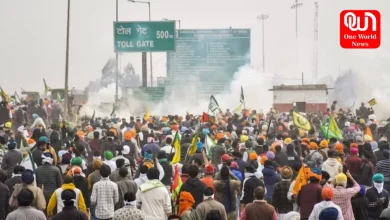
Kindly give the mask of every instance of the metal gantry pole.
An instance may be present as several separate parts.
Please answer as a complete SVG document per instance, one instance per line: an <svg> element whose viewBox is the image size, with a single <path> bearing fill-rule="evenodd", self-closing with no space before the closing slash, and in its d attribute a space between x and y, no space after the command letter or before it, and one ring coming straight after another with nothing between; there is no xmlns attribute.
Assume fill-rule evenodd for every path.
<svg viewBox="0 0 390 220"><path fill-rule="evenodd" d="M153 65L152 52L150 52L150 75L151 73L150 78L150 84L152 88L153 86ZM151 21L151 6L150 2L148 2L149 16L149 21Z"/></svg>
<svg viewBox="0 0 390 220"><path fill-rule="evenodd" d="M70 14L71 0L68 0L67 17L67 23L66 42L66 47L65 74L65 85L64 100L65 104L64 109L64 115L65 119L68 119L68 90L69 84L68 86L69 67L69 43L70 25Z"/></svg>
<svg viewBox="0 0 390 220"><path fill-rule="evenodd" d="M269 17L270 16L266 14L262 14L257 17L257 18L262 21L262 64L263 74L265 71L265 39L264 34L265 36L264 31L264 20L268 19Z"/></svg>
<svg viewBox="0 0 390 220"><path fill-rule="evenodd" d="M115 105L117 105L119 100L118 94L119 86L119 73L118 56L118 52L116 52L116 63L115 80ZM116 0L116 22L118 22L118 0Z"/></svg>

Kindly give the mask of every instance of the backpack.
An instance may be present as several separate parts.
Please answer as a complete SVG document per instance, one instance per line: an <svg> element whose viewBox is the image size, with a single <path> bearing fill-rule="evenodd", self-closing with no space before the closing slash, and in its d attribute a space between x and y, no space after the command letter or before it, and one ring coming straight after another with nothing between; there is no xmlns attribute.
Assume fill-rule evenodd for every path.
<svg viewBox="0 0 390 220"><path fill-rule="evenodd" d="M217 210L213 210L209 211L206 215L205 220L222 220L222 216L220 212Z"/></svg>

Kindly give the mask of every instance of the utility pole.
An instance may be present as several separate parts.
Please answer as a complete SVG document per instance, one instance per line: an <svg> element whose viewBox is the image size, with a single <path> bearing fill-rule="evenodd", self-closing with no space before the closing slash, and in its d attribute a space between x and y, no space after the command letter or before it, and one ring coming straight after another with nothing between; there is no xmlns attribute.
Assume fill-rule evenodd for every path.
<svg viewBox="0 0 390 220"><path fill-rule="evenodd" d="M318 13L319 7L318 2L314 2L315 8L314 27L314 35L313 56L313 83L315 83L317 82L318 72Z"/></svg>
<svg viewBox="0 0 390 220"><path fill-rule="evenodd" d="M118 95L119 85L119 73L118 56L118 52L116 52L116 63L115 80L115 106L117 106L119 99ZM118 0L116 0L116 22L118 22Z"/></svg>
<svg viewBox="0 0 390 220"><path fill-rule="evenodd" d="M69 66L69 43L70 25L70 14L71 0L68 0L67 17L67 23L66 42L66 52L65 71L65 85L64 100L65 104L64 109L64 116L66 120L68 117L68 101L69 103L68 96L68 89L69 85L68 84Z"/></svg>
<svg viewBox="0 0 390 220"><path fill-rule="evenodd" d="M257 18L262 21L262 60L263 58L262 63L263 73L265 73L265 45L264 28L264 19L265 21L268 17L269 19L269 15L265 14L262 14L257 17Z"/></svg>

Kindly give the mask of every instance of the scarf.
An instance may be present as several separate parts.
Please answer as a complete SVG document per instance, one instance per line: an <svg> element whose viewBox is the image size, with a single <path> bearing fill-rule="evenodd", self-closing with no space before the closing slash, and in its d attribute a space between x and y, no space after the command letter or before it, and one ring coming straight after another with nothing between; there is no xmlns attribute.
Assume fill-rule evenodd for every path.
<svg viewBox="0 0 390 220"><path fill-rule="evenodd" d="M374 188L376 188L379 194L382 193L384 185L383 181L382 183L378 183L374 182L373 183Z"/></svg>
<svg viewBox="0 0 390 220"><path fill-rule="evenodd" d="M223 203L226 210L226 213L229 213L233 211L231 199L232 199L231 192L230 180L229 179L227 180L221 180L226 182L224 189L224 199Z"/></svg>
<svg viewBox="0 0 390 220"><path fill-rule="evenodd" d="M164 162L168 162L168 159L166 158L162 158L160 159L159 160L160 164Z"/></svg>
<svg viewBox="0 0 390 220"><path fill-rule="evenodd" d="M44 156L43 154L42 156L42 163L47 163L52 164L53 162L53 158Z"/></svg>
<svg viewBox="0 0 390 220"><path fill-rule="evenodd" d="M161 183L158 179L153 179L155 180L148 180L143 183L139 188L140 188L141 192L145 192L151 190L155 188L161 187L165 187L165 185Z"/></svg>

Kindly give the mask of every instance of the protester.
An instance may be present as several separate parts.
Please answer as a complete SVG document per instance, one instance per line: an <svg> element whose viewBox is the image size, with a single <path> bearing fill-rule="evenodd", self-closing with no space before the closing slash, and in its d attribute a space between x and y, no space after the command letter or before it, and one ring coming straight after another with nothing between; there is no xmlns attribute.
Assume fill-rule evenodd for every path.
<svg viewBox="0 0 390 220"><path fill-rule="evenodd" d="M321 202L316 204L313 209L309 217L309 220L339 220L343 220L343 214L341 209L339 206L332 202L333 199L335 194L332 187L324 187L321 194L324 201Z"/></svg>
<svg viewBox="0 0 390 220"><path fill-rule="evenodd" d="M7 216L6 220L32 220L30 219L39 220L46 220L46 218L43 212L32 207L31 205L34 199L34 195L32 191L28 189L23 189L17 194L18 208L14 211L12 212Z"/></svg>
<svg viewBox="0 0 390 220"><path fill-rule="evenodd" d="M63 183L61 187L55 190L50 199L47 208L47 215L48 217L52 217L54 212L52 211L55 209L57 213L60 213L64 207L64 203L61 194L66 190L73 190L76 196L75 200L74 205L76 208L86 214L87 214L87 211L84 199L84 197L81 191L75 187L72 176L65 176Z"/></svg>
<svg viewBox="0 0 390 220"><path fill-rule="evenodd" d="M388 191L384 188L384 182L385 178L384 178L383 174L377 173L372 178L373 183L373 187L369 188L366 193L366 197L368 200L368 208L367 208L369 220L379 218L383 210L387 208L389 204L389 195Z"/></svg>
<svg viewBox="0 0 390 220"><path fill-rule="evenodd" d="M203 200L203 192L206 187L206 185L197 177L199 172L199 168L195 165L190 165L188 169L189 178L185 182L180 189L180 192L185 191L190 192L193 197L195 201L193 208L196 208L198 204L202 202ZM180 195L178 199L179 201L180 199Z"/></svg>
<svg viewBox="0 0 390 220"><path fill-rule="evenodd" d="M196 207L195 212L195 219L207 219L207 217L210 213L214 213L214 215L219 216L220 216L222 220L227 220L227 215L224 206L219 202L214 200L214 190L210 187L206 187L203 191L203 202L202 202Z"/></svg>
<svg viewBox="0 0 390 220"><path fill-rule="evenodd" d="M136 208L136 196L134 192L128 192L123 195L124 200L124 207L119 209L115 211L114 215L113 220L145 220L145 213L142 211Z"/></svg>
<svg viewBox="0 0 390 220"><path fill-rule="evenodd" d="M34 181L34 173L32 170L26 169L22 174L21 179L22 183L14 185L14 190L10 198L9 203L11 209L15 209L18 207L17 198L18 194L24 189L29 189L32 193L33 191L33 200L30 205L35 208L39 210L44 211L46 207L46 200L43 192L41 188L38 187L33 185Z"/></svg>
<svg viewBox="0 0 390 220"><path fill-rule="evenodd" d="M160 174L158 169L152 166L147 172L147 178L149 179L140 186L136 196L137 200L137 208L138 208L145 213L145 220L164 220L170 215L172 211L171 200L170 196L164 184L160 182L159 178Z"/></svg>
<svg viewBox="0 0 390 220"><path fill-rule="evenodd" d="M72 189L66 189L61 192L61 199L60 199L63 203L63 207L61 211L57 211L57 214L53 216L52 220L70 220L68 219L77 220L88 220L86 213L76 208L75 204L74 204L77 199L77 192L76 192Z"/></svg>
<svg viewBox="0 0 390 220"><path fill-rule="evenodd" d="M12 140L10 140L7 144L8 152L6 153L5 154L2 160L1 167L1 169L7 171L7 174L8 178L11 178L15 168L23 159L23 156L21 152L17 150L16 149L16 142Z"/></svg>
<svg viewBox="0 0 390 220"><path fill-rule="evenodd" d="M272 204L278 214L278 219L282 220L285 219L285 215L290 212L293 211L293 204L287 197L288 192L291 184L291 180L293 173L292 169L287 166L285 166L281 168L281 181L277 183L273 189L272 200Z"/></svg>
<svg viewBox="0 0 390 220"><path fill-rule="evenodd" d="M53 165L53 157L51 153L50 152L46 152L42 154L42 161L43 165L38 167L36 170L36 182L38 187L42 188L45 198L46 201L49 201L53 193L56 189L61 187L62 179L61 170L60 172L59 168Z"/></svg>
<svg viewBox="0 0 390 220"><path fill-rule="evenodd" d="M254 192L254 196L255 200L251 203L247 204L243 210L242 209L240 220L276 220L278 219L277 214L274 207L271 205L269 205L265 199L265 188L259 186L255 188Z"/></svg>
<svg viewBox="0 0 390 220"><path fill-rule="evenodd" d="M25 168L22 166L17 165L14 169L14 172L11 178L4 182L4 183L8 188L10 190L10 194L12 194L14 189L14 186L17 184L22 182L21 178L23 171L24 173Z"/></svg>
<svg viewBox="0 0 390 220"><path fill-rule="evenodd" d="M304 220L308 220L311 213L315 205L319 203L323 200L322 195L322 186L320 185L320 181L322 178L321 173L317 172L320 170L312 169L312 171L310 174L309 179L309 183L303 186L299 192L297 198L297 203L300 208L301 219Z"/></svg>
<svg viewBox="0 0 390 220"><path fill-rule="evenodd" d="M94 208L94 215L99 219L108 219L113 218L116 203L118 203L119 199L118 186L108 178L111 173L111 169L107 164L103 164L100 169L101 180L94 184L92 189L91 200L91 204Z"/></svg>
<svg viewBox="0 0 390 220"><path fill-rule="evenodd" d="M334 189L334 197L333 202L341 208L342 212L342 214L345 220L353 220L354 218L352 206L351 202L351 198L355 195L360 191L360 187L359 185L349 172L346 172L346 174L342 173L338 174L335 179L336 185ZM347 181L348 177L353 183L353 187L351 188L347 188Z"/></svg>

